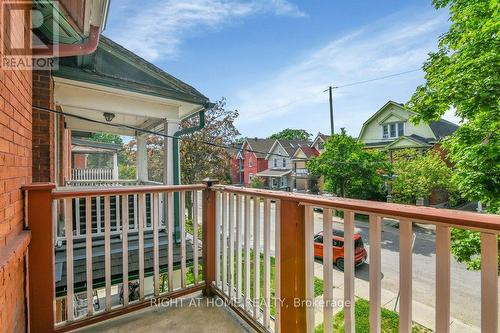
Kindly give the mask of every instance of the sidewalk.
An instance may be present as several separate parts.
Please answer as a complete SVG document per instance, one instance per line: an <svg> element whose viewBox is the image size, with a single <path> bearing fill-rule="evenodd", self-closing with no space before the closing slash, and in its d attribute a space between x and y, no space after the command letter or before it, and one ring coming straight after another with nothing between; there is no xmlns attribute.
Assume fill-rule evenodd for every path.
<svg viewBox="0 0 500 333"><path fill-rule="evenodd" d="M435 310L434 308L419 302L414 301L412 302L413 310L413 321L430 329L434 330L435 324ZM343 278L343 273L336 270L334 270L333 287L333 299L344 299ZM473 327L466 324L455 318L451 318L450 330L453 332L460 333L480 332L479 328ZM355 296L361 298L368 300L369 298L369 282L358 278L355 279ZM397 294L391 291L382 288L382 295L381 299L382 303L382 307L390 310L394 310ZM315 309L315 327L323 322L323 310L320 306ZM323 280L323 265L315 261L315 276ZM335 314L342 310L341 308L334 308L334 314ZM316 300L321 300L323 296L317 296ZM318 301L316 304L320 304Z"/></svg>

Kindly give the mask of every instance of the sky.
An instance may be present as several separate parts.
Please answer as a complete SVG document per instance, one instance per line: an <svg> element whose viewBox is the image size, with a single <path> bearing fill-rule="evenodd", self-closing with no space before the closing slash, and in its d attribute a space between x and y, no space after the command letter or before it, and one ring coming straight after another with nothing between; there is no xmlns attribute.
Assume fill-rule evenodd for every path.
<svg viewBox="0 0 500 333"><path fill-rule="evenodd" d="M282 0L119 0L111 3L105 35L197 89L213 101L225 97L229 108L238 110L240 114L236 124L242 135L248 137L266 137L285 128L301 128L313 134L330 132L328 93L323 91L330 86L339 86L408 71L412 72L398 76L334 90L335 131L345 128L350 135L357 136L363 123L389 100L406 103L418 85L424 83L424 73L420 69L429 52L436 49L438 37L449 29L447 9L436 11L429 0L306 0L302 1ZM444 118L457 123L458 119L450 111Z"/></svg>

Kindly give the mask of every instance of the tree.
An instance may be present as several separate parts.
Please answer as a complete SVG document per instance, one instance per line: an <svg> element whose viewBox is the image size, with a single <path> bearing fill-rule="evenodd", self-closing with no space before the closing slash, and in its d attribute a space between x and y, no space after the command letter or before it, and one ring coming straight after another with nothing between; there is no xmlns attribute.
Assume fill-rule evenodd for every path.
<svg viewBox="0 0 500 333"><path fill-rule="evenodd" d="M255 188L263 189L265 186L265 182L264 178L256 176L254 177L253 177L250 183L250 187Z"/></svg>
<svg viewBox="0 0 500 333"><path fill-rule="evenodd" d="M452 175L452 171L435 151L430 150L424 154L412 149L407 149L393 153L394 162L393 171L396 177L392 184L392 192L395 202L410 204L415 204L416 199L421 198L428 198L434 190L454 191L450 180Z"/></svg>
<svg viewBox="0 0 500 333"><path fill-rule="evenodd" d="M433 0L436 9L449 8L451 25L449 31L440 37L437 51L430 53L424 67L426 83L418 87L407 106L417 113L415 120L433 121L440 118L446 111L453 109L462 120L461 127L448 139L442 145L449 151L448 158L454 165L454 174L452 179L461 193L470 200L478 200L486 204L491 213L500 213L500 79L500 61L498 36L500 17L498 9L498 0ZM468 231L454 230L452 240L452 251L457 260L466 263L470 269L476 269L480 267L479 255L480 251L478 233Z"/></svg>
<svg viewBox="0 0 500 333"><path fill-rule="evenodd" d="M312 135L306 131L302 129L290 129L288 128L281 131L270 136L269 139L288 140L299 140L308 141Z"/></svg>
<svg viewBox="0 0 500 333"><path fill-rule="evenodd" d="M226 109L226 100L223 98L216 102L214 107L205 113L205 126L204 128L189 135L183 136L180 146L181 166L181 172L182 182L186 184L190 184L198 182L207 177L217 178L224 183L230 183L230 153L224 148L219 146L229 146L239 134L234 122L238 116L238 111ZM181 123L181 128L189 128L197 125L197 119L189 119ZM207 142L215 145L206 144L202 142Z"/></svg>
<svg viewBox="0 0 500 333"><path fill-rule="evenodd" d="M378 151L373 150L369 151L364 149L364 144L349 136L342 130L341 134L335 134L328 139L325 144L325 151L320 155L312 159L308 164L309 171L314 175L319 176L323 176L325 181L325 189L341 197L351 197L363 199L383 199L383 174L390 170L390 166L385 155Z"/></svg>

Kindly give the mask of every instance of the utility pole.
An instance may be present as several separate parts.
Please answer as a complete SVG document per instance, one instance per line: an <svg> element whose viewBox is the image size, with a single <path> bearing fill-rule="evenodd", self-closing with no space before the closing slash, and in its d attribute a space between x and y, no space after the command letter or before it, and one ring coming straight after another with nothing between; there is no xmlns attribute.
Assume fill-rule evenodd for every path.
<svg viewBox="0 0 500 333"><path fill-rule="evenodd" d="M330 119L331 131L331 135L335 134L334 133L334 124L333 105L333 89L336 87L329 86L329 96L330 114Z"/></svg>
<svg viewBox="0 0 500 333"><path fill-rule="evenodd" d="M333 90L332 86L329 86L329 96L330 114L330 119L331 131L331 135L335 134L334 133L334 126L333 109L333 95L332 90Z"/></svg>

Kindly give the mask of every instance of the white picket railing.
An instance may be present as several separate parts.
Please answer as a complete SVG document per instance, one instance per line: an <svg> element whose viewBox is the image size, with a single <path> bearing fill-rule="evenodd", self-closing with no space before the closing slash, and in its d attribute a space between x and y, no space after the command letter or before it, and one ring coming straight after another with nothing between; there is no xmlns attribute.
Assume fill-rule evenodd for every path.
<svg viewBox="0 0 500 333"><path fill-rule="evenodd" d="M66 280L56 281L56 294L65 289L64 296L56 299L56 314L62 310L63 314L59 316L59 325L66 325L79 320L89 319L93 316L129 306L129 300L135 304L146 300L195 287L201 283L198 264L201 241L198 237L200 190L205 189L205 185L191 186L161 186L90 189L61 189L53 191L53 214L54 222L63 221L64 227L60 240L62 244L56 251L56 267L62 261ZM174 243L174 198L177 194L180 205L180 244ZM186 209L185 198L187 192L192 200L192 234L186 231ZM103 270L99 263L95 267L96 261L104 260L104 286L93 288L100 276L93 276L97 270ZM85 277L74 270L82 265L82 251L84 247ZM160 281L161 269L169 287L161 290ZM130 286L134 287L133 281L137 282L138 291L129 299ZM81 280L94 282L85 284L85 292L75 292L76 287L82 288ZM130 271L132 257L137 259L137 272ZM74 208L77 203L83 204L81 211L75 215ZM146 280L152 281L153 290L146 291ZM103 305L99 310L95 310L96 298ZM191 281L188 285L188 259L190 263ZM116 255L121 256L121 263L116 264ZM179 281L174 274L177 270L180 274ZM133 210L129 209L129 203L133 203ZM166 217L166 221L162 220L163 213ZM162 257L160 266L160 247ZM167 199L166 206L163 197Z"/></svg>
<svg viewBox="0 0 500 333"><path fill-rule="evenodd" d="M71 171L71 180L79 181L88 180L113 180L113 169L109 168L86 168L82 169L74 168Z"/></svg>
<svg viewBox="0 0 500 333"><path fill-rule="evenodd" d="M216 285L232 302L236 304L266 330L274 331L278 322L278 304L271 304L279 298L279 274L275 274L275 282L271 280L271 261L276 266L279 262L279 201L248 195L241 195L222 191L216 193L216 236L216 257L215 261L216 269ZM280 266L272 268L277 272ZM271 298L271 291L276 294ZM271 282L275 285L271 288Z"/></svg>

